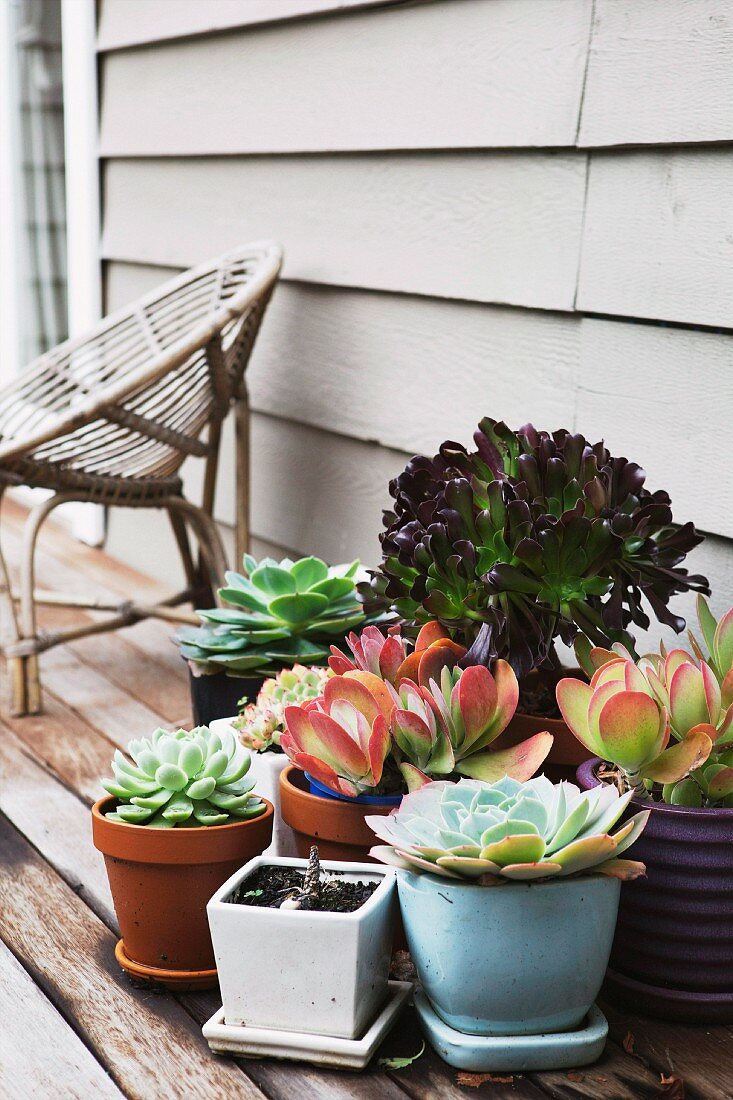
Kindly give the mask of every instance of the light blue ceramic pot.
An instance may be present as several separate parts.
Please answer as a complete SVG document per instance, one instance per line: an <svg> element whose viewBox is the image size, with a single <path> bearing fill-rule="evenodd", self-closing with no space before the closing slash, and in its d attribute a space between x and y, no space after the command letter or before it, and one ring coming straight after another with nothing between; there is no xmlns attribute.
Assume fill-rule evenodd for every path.
<svg viewBox="0 0 733 1100"><path fill-rule="evenodd" d="M599 875L535 883L513 882L490 888L401 870L398 874L399 901L409 948L424 990L438 1016L457 1031L474 1035L529 1035L570 1030L581 1025L600 989L609 957L616 921L620 888L619 880Z"/></svg>

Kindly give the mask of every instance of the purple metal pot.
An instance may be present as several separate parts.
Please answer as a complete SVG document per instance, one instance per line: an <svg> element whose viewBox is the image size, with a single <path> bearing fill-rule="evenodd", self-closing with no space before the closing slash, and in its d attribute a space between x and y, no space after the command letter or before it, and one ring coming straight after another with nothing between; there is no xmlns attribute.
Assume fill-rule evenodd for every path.
<svg viewBox="0 0 733 1100"><path fill-rule="evenodd" d="M634 811L651 807L652 812L645 830L630 850L630 857L646 863L647 876L622 885L618 922L606 980L606 991L615 1000L641 1013L691 1023L733 1022L733 809L676 807L633 800ZM576 779L583 790L598 785L595 769L600 761L596 758L579 766Z"/></svg>

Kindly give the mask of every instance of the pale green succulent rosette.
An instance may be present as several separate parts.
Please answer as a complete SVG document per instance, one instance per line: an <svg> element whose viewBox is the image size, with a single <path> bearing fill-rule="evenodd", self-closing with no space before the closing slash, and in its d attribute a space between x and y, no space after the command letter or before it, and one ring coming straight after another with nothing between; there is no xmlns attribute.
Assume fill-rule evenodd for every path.
<svg viewBox="0 0 733 1100"><path fill-rule="evenodd" d="M558 878L583 873L601 873L628 880L644 873L644 864L618 858L637 838L648 820L649 810L637 813L613 832L633 794L619 795L615 788L602 785L582 793L572 782L553 784L543 775L522 783L507 776L493 784L462 778L457 784L439 780L406 795L399 808L387 817L373 816L364 819L378 837L388 843L371 849L371 855L383 862L414 872L428 872L443 877L478 881L482 885L493 885L505 880L528 880Z"/></svg>
<svg viewBox="0 0 733 1100"><path fill-rule="evenodd" d="M257 817L265 811L266 804L253 793L254 779L245 778L250 767L251 755L230 730L218 735L203 725L190 731L157 729L150 738L130 741L128 748L132 763L119 750L115 751L112 766L115 779L101 781L105 790L119 800L116 809L105 815L109 820L158 828L212 826Z"/></svg>

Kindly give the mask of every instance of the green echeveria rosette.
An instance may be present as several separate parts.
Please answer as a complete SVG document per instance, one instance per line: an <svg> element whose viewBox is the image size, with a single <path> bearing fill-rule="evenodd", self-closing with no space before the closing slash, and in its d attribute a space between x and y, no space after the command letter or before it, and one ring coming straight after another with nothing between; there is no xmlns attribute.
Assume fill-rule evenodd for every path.
<svg viewBox="0 0 733 1100"><path fill-rule="evenodd" d="M384 515L381 568L372 577L371 589L385 607L393 607L412 627L436 617L471 651L461 664L486 663L498 656L508 660L519 676L552 659L554 638L570 643L581 630L599 646L618 641L633 649L629 626L646 629L651 621L643 608L644 600L659 620L680 632L686 623L667 609L671 596L689 589L708 591L707 580L678 567L688 551L702 540L691 523L675 528L668 494L644 489L645 473L636 463L612 456L603 443L590 444L584 436L563 430L550 434L527 425L516 432L486 417L475 434L476 452L448 441L432 459L417 455L389 485L395 508Z"/></svg>
<svg viewBox="0 0 733 1100"><path fill-rule="evenodd" d="M643 864L618 858L639 836L650 814L643 810L616 828L633 794L620 795L612 786L599 786L583 793L572 783L553 784L543 775L522 783L507 776L492 784L462 778L457 784L440 780L406 795L399 808L387 817L366 817L367 824L386 845L373 848L370 855L388 864L418 873L427 872L446 878L474 880L483 885L493 885L505 880L532 880L564 877L582 873L601 873L628 880L644 873Z"/></svg>
<svg viewBox="0 0 733 1100"><path fill-rule="evenodd" d="M227 572L226 586L217 593L225 606L197 611L203 626L182 628L176 635L183 656L199 665L204 673L226 672L233 675L275 675L282 667L300 663L306 665L324 665L328 658L331 644L343 640L350 630L390 618L379 610L374 613L365 607L357 591L355 579L359 566L359 561L330 567L319 558L283 559L280 563L267 557L259 562L247 554L243 560L244 573Z"/></svg>
<svg viewBox="0 0 733 1100"><path fill-rule="evenodd" d="M114 754L112 768L115 779L101 781L104 789L119 800L116 809L104 815L110 820L159 828L212 826L257 817L265 811L267 805L253 793L254 780L245 778L250 766L251 755L229 730L219 736L203 726L187 731L181 729L172 733L163 729L156 730L149 739L132 740L128 747L132 762L118 750Z"/></svg>

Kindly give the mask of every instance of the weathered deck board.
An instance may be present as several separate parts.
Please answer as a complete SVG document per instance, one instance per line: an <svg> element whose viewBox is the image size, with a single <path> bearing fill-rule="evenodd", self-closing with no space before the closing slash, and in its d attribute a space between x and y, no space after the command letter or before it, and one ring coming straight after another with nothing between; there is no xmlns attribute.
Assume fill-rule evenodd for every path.
<svg viewBox="0 0 733 1100"><path fill-rule="evenodd" d="M0 786L0 898L0 1096L20 1096L119 1097L178 1096L184 1080L186 1097L285 1100L301 1095L321 1100L396 1100L407 1095L417 1100L457 1100L471 1091L430 1049L410 1067L389 1073L375 1064L362 1076L264 1060L236 1062L211 1056L198 1029L220 1003L215 992L175 998L137 990L120 971L113 958L115 921L102 861L92 846L88 804L100 794L99 777L108 771L113 746L161 721L170 724L188 714L186 674L162 624L150 622L104 639L104 650L81 643L41 656L47 710L43 716L0 720L0 775L14 778ZM584 1100L634 1100L659 1096L662 1074L675 1072L685 1079L686 1095L694 1100L730 1100L733 1075L733 1028L686 1028L643 1019L610 1009L613 1040L598 1063L574 1073L536 1074L482 1084L481 1092L501 1100ZM128 596L133 590L158 597L162 587L113 562L101 552L77 545L68 534L51 525L41 547L47 586L94 582L106 591ZM417 1051L421 1042L415 1014L408 1013L379 1054L408 1055ZM16 508L2 531L13 561L21 512ZM64 612L44 608L41 618L46 625L60 625ZM638 1059L621 1049L628 1030L634 1035ZM21 1052L22 1082L14 1069L20 1040L31 1036ZM4 1025L11 997L18 1003L9 1028ZM3 1038L14 1045L6 1058Z"/></svg>
<svg viewBox="0 0 733 1100"><path fill-rule="evenodd" d="M195 1097L223 1096L248 1100L261 1100L262 1092L228 1061L213 1060L196 1024L173 998L143 993L132 987L113 959L114 935L3 816L0 820L0 893L3 897L2 938L48 997L85 1037L88 1046L124 1092L134 1097L181 1096L181 1082L185 1082L185 1096Z"/></svg>
<svg viewBox="0 0 733 1100"><path fill-rule="evenodd" d="M44 1098L54 1095L70 1100L88 1100L92 1096L101 1100L122 1100L123 1095L83 1043L4 944L0 943L0 1092L5 1100L28 1100L29 1095Z"/></svg>

